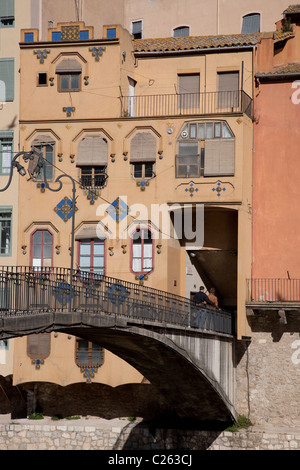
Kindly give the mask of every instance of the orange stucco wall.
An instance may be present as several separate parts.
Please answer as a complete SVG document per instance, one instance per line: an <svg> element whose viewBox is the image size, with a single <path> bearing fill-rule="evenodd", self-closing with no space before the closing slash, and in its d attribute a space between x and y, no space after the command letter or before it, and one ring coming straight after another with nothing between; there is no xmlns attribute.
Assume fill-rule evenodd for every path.
<svg viewBox="0 0 300 470"><path fill-rule="evenodd" d="M296 89L292 87L293 81L285 83L281 82L270 82L258 85L255 109L253 168L253 278L264 278L287 277L296 278L300 278L300 230L299 190L300 176L299 156L300 140L300 104L294 103Z"/></svg>

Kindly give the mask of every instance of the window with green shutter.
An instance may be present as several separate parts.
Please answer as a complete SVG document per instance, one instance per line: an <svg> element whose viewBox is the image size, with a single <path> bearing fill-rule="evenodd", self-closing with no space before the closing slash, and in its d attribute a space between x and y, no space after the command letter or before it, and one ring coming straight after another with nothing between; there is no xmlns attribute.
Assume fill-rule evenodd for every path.
<svg viewBox="0 0 300 470"><path fill-rule="evenodd" d="M14 58L1 58L0 61L0 102L10 102L14 100Z"/></svg>
<svg viewBox="0 0 300 470"><path fill-rule="evenodd" d="M12 208L6 207L0 207L0 256L11 256L11 249L12 227Z"/></svg>
<svg viewBox="0 0 300 470"><path fill-rule="evenodd" d="M0 129L0 175L6 175L10 174L12 157L13 157L13 132L11 131L1 131Z"/></svg>
<svg viewBox="0 0 300 470"><path fill-rule="evenodd" d="M14 0L1 0L0 3L0 26L1 28L12 27L14 26L15 15L14 6Z"/></svg>

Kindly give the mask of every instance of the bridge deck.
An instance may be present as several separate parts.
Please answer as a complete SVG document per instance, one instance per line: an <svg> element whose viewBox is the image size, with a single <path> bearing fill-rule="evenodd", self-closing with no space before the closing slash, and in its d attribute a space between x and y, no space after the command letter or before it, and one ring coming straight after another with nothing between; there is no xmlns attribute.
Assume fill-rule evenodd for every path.
<svg viewBox="0 0 300 470"><path fill-rule="evenodd" d="M103 313L137 320L205 330L218 333L233 334L233 324L232 315L228 312L211 308L199 308L188 299L180 296L126 281L105 276L76 271L72 276L69 268L47 268L42 271L36 271L31 267L0 267L0 317L13 315L34 314L49 312L80 312Z"/></svg>

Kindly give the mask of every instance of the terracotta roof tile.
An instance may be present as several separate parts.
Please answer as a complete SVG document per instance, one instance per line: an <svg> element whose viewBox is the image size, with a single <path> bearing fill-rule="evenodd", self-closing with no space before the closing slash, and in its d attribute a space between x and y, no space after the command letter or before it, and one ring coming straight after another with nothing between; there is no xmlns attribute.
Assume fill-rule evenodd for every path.
<svg viewBox="0 0 300 470"><path fill-rule="evenodd" d="M256 75L262 77L267 76L272 77L281 76L285 75L285 76L289 75L300 74L300 63L291 63L286 65L275 67L271 72L261 73L260 73Z"/></svg>
<svg viewBox="0 0 300 470"><path fill-rule="evenodd" d="M255 33L251 34L222 35L214 36L199 36L177 37L146 39L138 39L134 40L134 50L137 52L157 52L176 51L193 50L209 48L218 48L236 46L249 45L256 44L260 39L260 33Z"/></svg>
<svg viewBox="0 0 300 470"><path fill-rule="evenodd" d="M293 14L293 13L295 14L300 13L300 4L294 4L296 5L291 5L285 10L284 10L283 14Z"/></svg>
<svg viewBox="0 0 300 470"><path fill-rule="evenodd" d="M212 48L225 48L239 46L246 46L258 44L266 33L254 33L250 34L239 34L207 36L198 36L176 37L161 38L139 39L135 39L133 42L135 52L145 52L149 53L154 52L167 52L174 51L197 50ZM284 33L280 31L276 31L267 34L273 38L275 42L286 39L294 34L292 32Z"/></svg>

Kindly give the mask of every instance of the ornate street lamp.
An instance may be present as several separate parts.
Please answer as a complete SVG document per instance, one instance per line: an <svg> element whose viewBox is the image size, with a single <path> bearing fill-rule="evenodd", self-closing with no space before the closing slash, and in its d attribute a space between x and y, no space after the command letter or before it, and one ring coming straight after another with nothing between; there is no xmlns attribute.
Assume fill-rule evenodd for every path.
<svg viewBox="0 0 300 470"><path fill-rule="evenodd" d="M0 188L0 192L2 192L6 191L9 187L11 183L13 175L13 171L15 167L21 176L25 176L26 174L26 169L16 160L20 157L23 156L24 161L26 162L29 160L34 160L35 156L35 155L40 156L35 150L33 150L29 152L24 152L24 151L17 153L13 158L11 163L10 172L9 178L7 183L4 188Z"/></svg>
<svg viewBox="0 0 300 470"><path fill-rule="evenodd" d="M75 218L76 199L75 196L76 192L75 181L70 175L64 174L61 175L56 178L55 182L59 183L58 188L51 188L47 180L45 168L45 161L41 153L34 149L28 152L23 151L16 154L12 159L9 178L7 183L4 188L0 188L0 192L6 191L9 187L12 181L13 173L15 167L21 176L26 176L26 169L16 160L22 156L25 162L29 162L28 169L29 174L32 178L36 178L39 176L41 169L44 169L43 174L45 186L48 189L53 192L57 192L61 190L63 185L61 179L65 177L71 180L72 184L72 221L71 244L71 255L70 278L70 293L69 297L70 311L71 309L71 305L73 289L72 285L73 281L74 257L74 240Z"/></svg>
<svg viewBox="0 0 300 470"><path fill-rule="evenodd" d="M46 188L53 192L57 192L61 190L63 186L61 179L66 178L70 180L72 184L72 217L71 240L71 252L70 275L70 291L69 300L70 310L71 312L73 289L73 282L74 260L74 242L75 222L76 200L76 191L75 180L69 175L65 173L59 176L55 179L54 183L59 183L58 188L52 188L49 184L46 174L45 161L42 155L36 151L34 149L32 153L35 153L34 160L29 171L30 175L34 178L37 178L39 175L41 170L43 169L43 175L45 187Z"/></svg>

